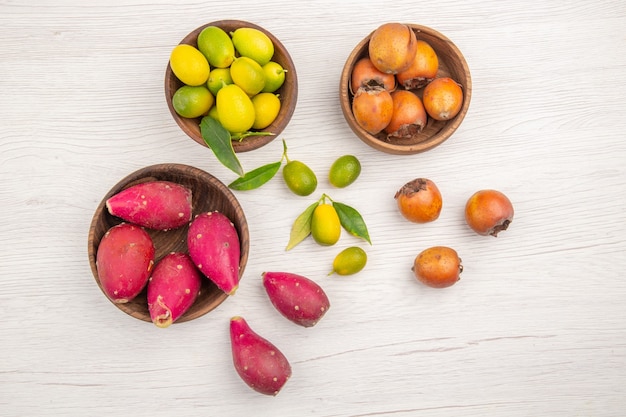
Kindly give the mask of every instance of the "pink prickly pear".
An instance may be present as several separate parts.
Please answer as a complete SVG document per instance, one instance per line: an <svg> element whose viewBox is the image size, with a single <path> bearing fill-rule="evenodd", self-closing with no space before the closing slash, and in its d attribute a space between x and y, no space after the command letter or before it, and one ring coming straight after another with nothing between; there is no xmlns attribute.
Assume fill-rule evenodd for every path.
<svg viewBox="0 0 626 417"><path fill-rule="evenodd" d="M166 181L152 181L135 185L121 191L108 199L105 203L109 213L126 221L148 228L158 230L165 230L177 228L185 225L191 220L192 210L192 194L191 190L177 183Z"/></svg>
<svg viewBox="0 0 626 417"><path fill-rule="evenodd" d="M240 377L249 387L262 394L276 396L291 376L291 366L283 353L270 342L253 331L242 316L231 317L230 324L230 332L233 361L236 370Z"/></svg>
<svg viewBox="0 0 626 417"><path fill-rule="evenodd" d="M98 276L103 291L113 303L125 303L136 297L143 289L148 281L154 262L155 250L152 239L145 230L138 226L127 223L123 223L112 227L107 231L101 240L97 250L96 261Z"/></svg>
<svg viewBox="0 0 626 417"><path fill-rule="evenodd" d="M147 285L147 297L149 313L154 324L159 327L164 328L172 324L192 306L200 291L202 280L200 273L186 253L173 252L164 256L156 265Z"/></svg>
<svg viewBox="0 0 626 417"><path fill-rule="evenodd" d="M223 291L232 296L238 288L239 279L240 245L238 233L230 219L219 211L200 213L192 221L189 227L187 238L188 251L191 258L201 272L212 281Z"/></svg>
<svg viewBox="0 0 626 417"><path fill-rule="evenodd" d="M296 274L285 272L263 272L263 284L271 302L278 311L285 317L295 323L304 327L310 327L315 325L324 315L330 307L329 299L321 287L313 281L305 277Z"/></svg>

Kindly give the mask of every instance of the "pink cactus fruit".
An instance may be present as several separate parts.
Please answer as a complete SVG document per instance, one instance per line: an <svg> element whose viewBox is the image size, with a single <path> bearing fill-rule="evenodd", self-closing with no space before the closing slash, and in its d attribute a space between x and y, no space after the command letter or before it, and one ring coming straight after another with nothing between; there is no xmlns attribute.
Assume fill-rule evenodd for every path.
<svg viewBox="0 0 626 417"><path fill-rule="evenodd" d="M99 281L105 295L115 303L125 303L133 299L143 290L147 283L154 263L155 250L153 242L148 233L141 227L126 223L122 223L110 228L105 234L101 240L97 250L96 263Z"/></svg>
<svg viewBox="0 0 626 417"><path fill-rule="evenodd" d="M271 302L278 311L286 318L295 323L304 327L310 327L315 325L324 315L330 307L329 299L324 291L317 283L310 279L303 276L287 272L265 272L262 274L263 280L263 284Z"/></svg>
<svg viewBox="0 0 626 417"><path fill-rule="evenodd" d="M182 316L192 306L200 292L202 276L186 253L173 252L164 256L155 266L152 274L147 285L147 298L149 311L152 322L158 327L165 328L169 326Z"/></svg>
<svg viewBox="0 0 626 417"><path fill-rule="evenodd" d="M131 223L151 229L160 230L167 230L177 228L185 225L191 220L192 212L192 194L191 190L177 183L166 181L152 181L135 185L123 190L109 198L105 204L110 214Z"/></svg>
<svg viewBox="0 0 626 417"><path fill-rule="evenodd" d="M236 371L244 382L254 390L262 394L276 396L291 376L291 366L283 353L270 342L253 331L242 316L235 316L230 319L230 333L233 361Z"/></svg>
<svg viewBox="0 0 626 417"><path fill-rule="evenodd" d="M192 221L189 227L187 238L187 242L189 254L194 263L203 274L217 285L223 291L229 295L233 295L237 289L239 281L240 243L238 233L230 219L219 211L200 213Z"/></svg>

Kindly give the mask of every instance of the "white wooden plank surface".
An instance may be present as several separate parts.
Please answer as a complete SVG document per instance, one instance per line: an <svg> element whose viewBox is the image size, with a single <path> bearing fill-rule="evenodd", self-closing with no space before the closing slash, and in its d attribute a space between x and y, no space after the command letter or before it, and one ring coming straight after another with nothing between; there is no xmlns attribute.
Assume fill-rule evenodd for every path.
<svg viewBox="0 0 626 417"><path fill-rule="evenodd" d="M399 1L382 6L378 2L198 1L109 1L99 5L80 1L0 1L0 257L0 416L79 416L122 415L181 416L304 415L330 417L387 416L622 416L626 409L626 170L626 103L626 5L618 1ZM313 199L293 197L278 178L258 190L236 194L247 214L251 236L251 255L238 294L204 318L162 330L121 313L104 298L92 278L87 257L87 231L99 199L121 178L140 167L163 162L187 163L209 171L227 183L235 178L209 154L185 136L172 121L164 101L163 76L170 49L188 32L209 21L231 18L252 21L270 30L288 47L299 72L299 101L291 123L281 137L288 142L290 157L307 162L321 178L318 190L362 212L373 239L367 268L356 277L326 277L338 249L362 242L345 234L334 248L322 248L307 240L290 252L284 251L291 222ZM448 35L464 53L472 72L474 90L469 115L452 139L430 152L412 156L384 155L361 143L345 125L338 103L338 76L351 47L384 21L404 21L428 25ZM247 388L232 368L227 320L236 313L245 316L253 328L279 346L292 362L293 377L276 398L264 397ZM264 270L287 270L314 278L327 290L333 307L316 327L303 330L278 316L259 285ZM462 209L471 192L489 186L506 192L514 203L517 215L510 229L496 239L474 236L463 224ZM433 244L453 245L466 265L461 282L444 291L425 288L414 280L409 269L417 252ZM429 225L409 225L396 211L392 194L405 182L419 176L433 178L445 195L441 219ZM333 159L345 153L357 154L363 165L362 177L349 189L333 190L324 179ZM260 150L239 156L246 170L278 159L283 149L279 138Z"/></svg>

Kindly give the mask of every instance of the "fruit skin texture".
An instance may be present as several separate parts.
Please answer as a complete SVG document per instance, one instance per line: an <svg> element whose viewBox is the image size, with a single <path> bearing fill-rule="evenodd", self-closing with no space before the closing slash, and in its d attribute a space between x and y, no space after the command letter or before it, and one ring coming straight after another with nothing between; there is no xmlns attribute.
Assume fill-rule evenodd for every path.
<svg viewBox="0 0 626 417"><path fill-rule="evenodd" d="M498 233L508 228L514 217L514 209L512 204L506 195L499 191L488 189L478 191L471 196L466 203L465 212L465 219L470 228L480 235L497 237Z"/></svg>
<svg viewBox="0 0 626 417"><path fill-rule="evenodd" d="M355 247L349 247L343 250L338 254L336 256L333 262L333 269L329 275L336 272L339 275L350 275L358 273L364 268L367 262L367 254L362 248L354 246Z"/></svg>
<svg viewBox="0 0 626 417"><path fill-rule="evenodd" d="M265 84L262 92L272 93L279 89L284 83L286 76L286 71L278 62L271 61L262 66L262 67L265 78Z"/></svg>
<svg viewBox="0 0 626 417"><path fill-rule="evenodd" d="M383 130L390 122L393 114L393 102L390 92L381 87L366 88L362 87L357 90L353 98L352 107L352 111L356 121L364 130L373 135L377 134Z"/></svg>
<svg viewBox="0 0 626 417"><path fill-rule="evenodd" d="M235 51L234 46L230 37L224 30L216 26L208 26L199 33L197 40L198 49L203 53L210 65L210 66L218 68L228 68L235 58Z"/></svg>
<svg viewBox="0 0 626 417"><path fill-rule="evenodd" d="M190 223L187 237L188 253L197 268L220 289L229 295L233 295L238 287L239 280L240 244L238 233L233 224L227 216L218 211L200 213Z"/></svg>
<svg viewBox="0 0 626 417"><path fill-rule="evenodd" d="M205 115L213 105L215 100L208 88L203 85L197 86L192 86L184 85L177 89L172 98L172 104L177 114L186 118L195 118Z"/></svg>
<svg viewBox="0 0 626 417"><path fill-rule="evenodd" d="M268 63L274 55L274 46L271 40L266 34L259 30L254 28L239 28L230 34L235 48L240 55L248 57L254 60L262 66Z"/></svg>
<svg viewBox="0 0 626 417"><path fill-rule="evenodd" d="M192 86L196 86L204 84L208 79L210 68L209 64L204 55L196 48L190 45L184 44L178 44L172 51L170 55L170 66L175 76L184 84Z"/></svg>
<svg viewBox="0 0 626 417"><path fill-rule="evenodd" d="M233 363L236 371L242 380L252 389L262 394L276 396L281 390L292 374L291 367L286 357L275 345L252 330L244 318L240 316L230 318L230 334Z"/></svg>
<svg viewBox="0 0 626 417"><path fill-rule="evenodd" d="M240 133L248 131L254 123L255 117L254 107L250 98L240 87L234 84L230 84L222 87L218 92L216 98L216 104L220 123L227 130L232 133Z"/></svg>
<svg viewBox="0 0 626 417"><path fill-rule="evenodd" d="M415 33L410 27L401 23L391 22L380 25L371 35L368 46L369 57L376 68L385 73L394 74L403 71L409 67L417 51L417 41Z"/></svg>
<svg viewBox="0 0 626 417"><path fill-rule="evenodd" d="M209 77L207 81L207 86L212 95L215 97L220 89L225 85L234 84L228 68L215 68L209 73Z"/></svg>
<svg viewBox="0 0 626 417"><path fill-rule="evenodd" d="M434 246L423 251L415 258L412 270L416 278L425 285L435 288L445 288L453 285L460 279L460 275L463 270L461 260L455 250L451 248L443 246Z"/></svg>
<svg viewBox="0 0 626 417"><path fill-rule="evenodd" d="M294 323L304 327L312 327L323 317L330 307L330 302L322 287L310 279L297 274L286 272L264 272L262 275L264 287L269 298L274 307L286 318Z"/></svg>
<svg viewBox="0 0 626 417"><path fill-rule="evenodd" d="M103 291L109 299L115 303L125 303L132 300L143 290L147 283L154 263L155 249L151 238L145 230L138 226L126 223L122 223L109 229L103 237L98 247L96 258L98 277Z"/></svg>
<svg viewBox="0 0 626 417"><path fill-rule="evenodd" d="M361 172L361 164L357 157L353 155L343 155L334 161L329 171L329 180L330 184L338 188L344 188L352 184L359 176Z"/></svg>
<svg viewBox="0 0 626 417"><path fill-rule="evenodd" d="M442 196L437 186L432 180L425 178L417 178L407 183L398 190L394 196L401 214L409 221L417 223L421 223L432 222L438 218L442 209Z"/></svg>
<svg viewBox="0 0 626 417"><path fill-rule="evenodd" d="M108 199L105 204L110 214L131 223L144 227L157 230L165 230L177 228L185 225L191 220L192 212L192 191L186 187L170 181L152 181L138 184L121 191Z"/></svg>
<svg viewBox="0 0 626 417"><path fill-rule="evenodd" d="M171 325L193 305L200 291L202 280L201 275L187 254L179 252L173 252L164 256L155 266L147 286L147 295L148 309L153 323L158 327L165 328Z"/></svg>
<svg viewBox="0 0 626 417"><path fill-rule="evenodd" d="M357 61L354 66L351 73L350 85L349 86L352 93L356 92L360 87L371 87L380 86L391 92L396 89L396 77L392 74L383 73L375 67L368 57L364 57Z"/></svg>
<svg viewBox="0 0 626 417"><path fill-rule="evenodd" d="M341 233L341 222L335 209L331 204L322 203L316 207L313 213L311 221L311 234L314 240L319 244L325 246L330 246L335 244L339 240Z"/></svg>
<svg viewBox="0 0 626 417"><path fill-rule="evenodd" d="M463 103L463 93L461 87L453 79L446 77L438 78L429 83L424 89L423 94L423 103L427 112L433 119L441 121L452 119L459 113Z"/></svg>
<svg viewBox="0 0 626 417"><path fill-rule="evenodd" d="M235 60L230 67L230 74L234 83L241 87L248 96L251 97L261 92L265 85L265 76L261 65L252 59L244 56L235 59Z"/></svg>
<svg viewBox="0 0 626 417"><path fill-rule="evenodd" d="M258 130L266 128L274 122L280 111L281 105L280 99L276 94L262 92L251 98L255 112L255 119L252 128Z"/></svg>
<svg viewBox="0 0 626 417"><path fill-rule="evenodd" d="M407 90L422 88L434 79L437 74L439 65L438 56L430 44L422 40L417 40L417 49L416 54L409 67L405 70L396 74L397 81Z"/></svg>
<svg viewBox="0 0 626 417"><path fill-rule="evenodd" d="M395 90L391 95L393 102L393 111L391 120L384 130L389 139L394 138L409 139L421 132L427 123L427 114L421 101L417 95L410 91L404 90Z"/></svg>
<svg viewBox="0 0 626 417"><path fill-rule="evenodd" d="M301 196L307 196L313 193L317 187L318 182L315 173L307 165L300 161L294 160L290 160L283 168L282 172L284 181L290 190L295 194Z"/></svg>

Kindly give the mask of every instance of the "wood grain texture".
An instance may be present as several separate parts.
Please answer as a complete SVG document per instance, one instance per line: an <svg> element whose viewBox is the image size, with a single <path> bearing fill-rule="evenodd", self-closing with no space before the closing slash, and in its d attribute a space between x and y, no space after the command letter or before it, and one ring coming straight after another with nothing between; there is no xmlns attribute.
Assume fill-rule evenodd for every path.
<svg viewBox="0 0 626 417"><path fill-rule="evenodd" d="M0 176L0 316L0 415L12 417L31 415L80 416L128 414L162 416L298 415L328 417L385 416L621 416L626 408L626 280L626 167L625 121L626 71L626 7L618 1L499 2L495 1L395 1L381 10L377 2L195 1L152 1L114 0L97 5L75 0L19 2L0 0ZM345 233L334 248L319 247L309 239L285 253L291 222L314 199L294 197L277 177L258 190L236 193L248 221L251 251L238 294L202 318L162 330L120 312L102 295L91 274L87 250L90 221L103 196L123 177L143 167L161 163L182 163L201 168L228 184L235 177L205 148L185 135L170 116L163 91L164 68L171 50L188 32L210 21L234 18L253 22L272 32L288 48L298 72L298 101L292 119L278 139L286 139L290 158L304 161L319 175L318 191L361 211L374 243L370 246ZM363 37L384 21L414 22L441 31L463 52L472 74L472 103L464 120L450 140L427 152L406 156L385 154L358 140L343 118L338 95L339 77L347 56ZM278 346L292 363L293 377L275 399L250 391L233 371L228 338L228 319L240 314L262 335ZM262 271L283 270L302 274L321 284L331 300L331 308L317 326L305 330L283 319L269 303L261 285ZM463 223L464 200L480 188L496 188L508 194L517 212L512 226L496 239L474 235ZM435 243L455 247L464 262L462 281L443 292L418 285L409 270L416 254ZM393 196L398 187L416 177L432 178L444 196L441 218L428 225L409 225L396 210ZM370 258L365 270L353 277L327 277L334 255L350 245L362 245ZM361 159L362 175L352 186L338 191L327 183L326 174L334 159L349 152ZM262 148L239 155L245 170L281 159L282 142L276 139Z"/></svg>

